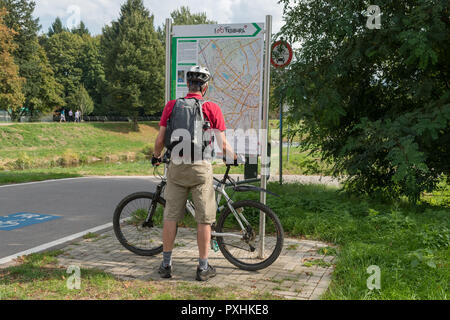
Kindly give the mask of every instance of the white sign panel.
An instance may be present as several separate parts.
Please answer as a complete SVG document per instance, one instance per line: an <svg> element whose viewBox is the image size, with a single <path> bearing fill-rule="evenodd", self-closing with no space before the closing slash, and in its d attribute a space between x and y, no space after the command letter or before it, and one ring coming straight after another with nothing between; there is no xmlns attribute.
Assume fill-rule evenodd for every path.
<svg viewBox="0 0 450 320"><path fill-rule="evenodd" d="M172 68L171 96L173 100L187 95L186 73L192 66L200 65L209 69L212 75L209 90L205 99L214 102L220 106L224 115L227 129L240 130L253 133L247 138L245 149L248 154L258 154L258 142L257 133L261 125L263 79L264 23L246 23L242 24L173 26L172 51Z"/></svg>

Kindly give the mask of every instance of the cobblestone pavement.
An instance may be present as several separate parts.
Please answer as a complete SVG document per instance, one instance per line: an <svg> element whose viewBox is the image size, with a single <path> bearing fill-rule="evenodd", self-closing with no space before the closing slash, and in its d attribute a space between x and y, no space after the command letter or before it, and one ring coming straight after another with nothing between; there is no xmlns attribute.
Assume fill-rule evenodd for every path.
<svg viewBox="0 0 450 320"><path fill-rule="evenodd" d="M304 300L310 299L314 300L319 298L328 288L332 274L334 257L318 253L318 249L329 246L325 243L315 241L291 239L285 239L283 251L275 263L266 269L255 272L244 271L237 268L226 260L220 252L211 251L209 260L210 264L216 267L218 276L200 285L221 287L236 286L241 290L264 293L269 292L282 298ZM146 281L180 281L195 282L195 273L198 262L198 253L195 230L180 227L173 253L173 276L171 280L160 279L157 270L161 262L162 255L151 257L142 257L134 254L122 247L111 230L90 239L85 239L71 244L63 249L64 253L59 257L58 262L61 266L77 265L83 268L93 268L102 270L125 280L138 279Z"/></svg>

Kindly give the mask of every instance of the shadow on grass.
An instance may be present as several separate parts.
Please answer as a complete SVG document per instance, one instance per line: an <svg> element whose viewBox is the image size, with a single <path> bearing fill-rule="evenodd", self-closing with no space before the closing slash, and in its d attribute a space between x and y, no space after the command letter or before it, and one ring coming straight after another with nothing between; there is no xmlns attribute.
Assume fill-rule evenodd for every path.
<svg viewBox="0 0 450 320"><path fill-rule="evenodd" d="M89 125L97 129L119 133L125 134L138 132L133 128L133 123L129 122L104 123L89 122ZM138 124L139 126L146 125L158 130L159 130L159 127L157 122L139 122Z"/></svg>

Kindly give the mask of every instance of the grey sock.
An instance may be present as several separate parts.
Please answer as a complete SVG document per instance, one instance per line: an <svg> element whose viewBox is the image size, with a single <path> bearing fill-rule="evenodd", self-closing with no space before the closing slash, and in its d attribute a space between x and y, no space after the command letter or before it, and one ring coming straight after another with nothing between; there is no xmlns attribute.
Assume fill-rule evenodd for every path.
<svg viewBox="0 0 450 320"><path fill-rule="evenodd" d="M203 259L199 258L199 268L202 270L207 270L208 268L208 259Z"/></svg>
<svg viewBox="0 0 450 320"><path fill-rule="evenodd" d="M168 252L163 252L163 267L171 266L172 264L172 258L171 260L172 255L172 251Z"/></svg>

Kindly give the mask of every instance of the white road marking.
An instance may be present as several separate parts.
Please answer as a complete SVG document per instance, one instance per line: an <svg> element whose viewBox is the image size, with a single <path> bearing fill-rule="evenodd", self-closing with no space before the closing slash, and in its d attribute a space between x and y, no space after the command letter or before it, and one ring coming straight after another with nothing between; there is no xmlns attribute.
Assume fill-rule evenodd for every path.
<svg viewBox="0 0 450 320"><path fill-rule="evenodd" d="M53 182L61 182L74 180L87 179L141 179L156 180L160 180L160 178L152 176L84 176L86 177L66 178L60 179L56 179L40 181L23 183L16 184L12 184L0 185L0 188L5 188L9 187L22 186L29 185L46 183Z"/></svg>
<svg viewBox="0 0 450 320"><path fill-rule="evenodd" d="M94 233L106 229L110 228L114 225L112 223L109 223L84 231L62 238L42 245L41 245L28 250L23 251L13 255L0 259L0 265L10 262L19 257L22 256L31 254L44 251L48 249L65 243L76 239L80 238L89 233Z"/></svg>
<svg viewBox="0 0 450 320"><path fill-rule="evenodd" d="M12 187L19 186L29 185L45 183L51 182L68 181L72 180L85 179L90 177L78 177L76 178L71 178L57 179L41 181L24 183L14 184L1 185L0 188Z"/></svg>

